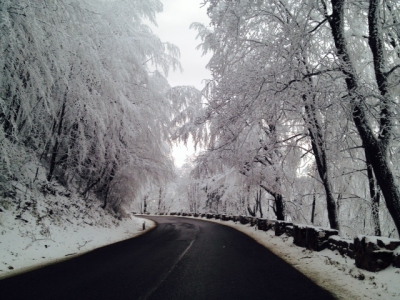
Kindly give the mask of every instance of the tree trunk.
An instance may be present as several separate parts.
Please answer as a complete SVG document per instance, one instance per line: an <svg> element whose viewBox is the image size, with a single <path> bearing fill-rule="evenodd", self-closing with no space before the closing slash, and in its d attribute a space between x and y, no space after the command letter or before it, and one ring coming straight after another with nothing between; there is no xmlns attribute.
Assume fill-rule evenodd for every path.
<svg viewBox="0 0 400 300"><path fill-rule="evenodd" d="M380 193L379 189L376 185L376 181L374 177L372 166L368 158L366 160L367 170L367 174L369 182L369 187L371 202L371 208L372 218L374 229L374 234L377 236L381 236L381 232L379 214L380 197Z"/></svg>
<svg viewBox="0 0 400 300"><path fill-rule="evenodd" d="M256 217L258 211L260 214L261 219L263 216L261 204L261 190L260 188L258 192L256 192L255 202L256 202L252 210L249 203L248 204L247 209L250 215L254 217Z"/></svg>
<svg viewBox="0 0 400 300"><path fill-rule="evenodd" d="M284 205L283 198L281 194L277 194L275 198L275 205L277 220L285 220L284 209Z"/></svg>
<svg viewBox="0 0 400 300"><path fill-rule="evenodd" d="M339 230L339 224L337 207L335 199L334 199L331 181L329 174L328 166L324 141L323 133L316 114L317 114L316 109L313 103L309 103L309 99L306 95L302 95L307 118L307 124L311 141L311 144L317 167L318 173L322 181L325 190L326 198L327 209L330 226L333 229Z"/></svg>
<svg viewBox="0 0 400 300"><path fill-rule="evenodd" d="M283 199L282 195L280 193L276 193L272 191L265 186L261 184L260 186L271 195L274 197L275 203L274 207L274 211L276 215L277 220L285 220L285 211Z"/></svg>
<svg viewBox="0 0 400 300"><path fill-rule="evenodd" d="M248 204L247 209L247 210L250 215L250 216L255 217L256 215L256 205L253 206L253 209L251 209L250 204Z"/></svg>
<svg viewBox="0 0 400 300"><path fill-rule="evenodd" d="M260 216L260 218L263 218L262 204L261 201L262 195L262 191L263 190L259 189L258 196L258 204Z"/></svg>
<svg viewBox="0 0 400 300"><path fill-rule="evenodd" d="M312 208L311 217L311 224L314 224L315 213L316 199L315 193L314 191L313 198Z"/></svg>
<svg viewBox="0 0 400 300"><path fill-rule="evenodd" d="M379 50L379 42L373 41L381 38L376 26L380 26L376 9L380 4L374 0L370 0L369 25L370 34L369 41L370 47L373 54L376 77L379 89L385 99L382 103L380 124L381 128L379 138L375 137L373 132L372 127L367 118L364 106L364 99L359 91L359 85L355 69L349 54L346 43L344 29L344 0L331 0L333 10L331 16L328 16L327 11L325 14L330 24L332 33L338 56L341 61L341 70L345 76L345 80L347 88L349 94L348 98L350 102L352 110L352 117L356 127L364 146L366 155L371 163L376 179L384 197L388 210L392 217L398 232L400 235L400 192L394 175L391 169L387 154L387 145L391 135L391 123L390 116L392 115L390 103L386 89L387 85L385 81L387 77L381 76L383 57L383 50L380 54L375 52ZM380 63L375 61L380 59ZM379 84L382 79L383 83Z"/></svg>
<svg viewBox="0 0 400 300"><path fill-rule="evenodd" d="M158 207L158 212L162 211L161 210L162 196L162 189L160 186L159 192Z"/></svg>

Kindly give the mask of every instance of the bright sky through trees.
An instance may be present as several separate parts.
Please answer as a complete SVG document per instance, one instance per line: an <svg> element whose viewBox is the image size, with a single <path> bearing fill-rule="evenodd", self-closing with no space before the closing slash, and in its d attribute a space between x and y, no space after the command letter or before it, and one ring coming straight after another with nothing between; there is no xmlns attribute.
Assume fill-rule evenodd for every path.
<svg viewBox="0 0 400 300"><path fill-rule="evenodd" d="M208 24L209 20L206 14L206 8L201 6L201 0L163 0L163 12L157 15L157 21L158 27L152 29L160 37L162 41L167 41L179 47L181 54L180 61L183 68L183 72L178 71L169 73L168 80L171 86L186 85L190 85L194 86L198 89L202 89L203 85L201 80L210 78L210 73L205 67L210 58L210 55L202 56L202 51L195 48L202 42L198 38L196 41L197 31L189 28L192 22L198 22ZM173 155L175 160L175 164L179 167L184 163L187 155L192 155L194 151L192 144L188 142L188 148L181 143L173 148Z"/></svg>

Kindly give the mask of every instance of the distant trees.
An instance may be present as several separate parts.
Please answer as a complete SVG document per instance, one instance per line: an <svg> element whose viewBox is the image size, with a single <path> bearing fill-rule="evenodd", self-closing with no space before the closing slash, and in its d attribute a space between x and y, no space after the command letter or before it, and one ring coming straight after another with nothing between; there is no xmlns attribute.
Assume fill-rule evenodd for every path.
<svg viewBox="0 0 400 300"><path fill-rule="evenodd" d="M178 61L179 51L174 45L162 42L152 32L144 20L155 23L155 14L163 9L160 1L80 1L70 0L52 1L42 0L38 1L1 1L0 6L0 52L0 137L4 146L1 160L11 165L17 158L12 154L13 145L23 145L40 157L47 167L47 181L56 177L66 184L78 185L82 194L93 191L104 200L104 207L117 209L140 194L141 188L152 182L162 183L174 170L169 151L169 124L173 111L173 104L166 96L169 86L164 76L170 68L181 68Z"/></svg>
<svg viewBox="0 0 400 300"><path fill-rule="evenodd" d="M203 156L209 161L220 161L229 171L232 167L245 177L257 175L256 183L274 198L276 217L282 219L279 201L287 218L332 227L350 235L357 232L392 235L395 227L399 233L400 209L398 181L399 169L398 95L400 67L399 28L399 4L395 1L377 1L354 2L342 0L323 1L239 1L211 0L207 1L211 27L196 23L192 25L198 31L203 51L213 53L209 65L213 78L203 92L203 110L195 114L187 114L186 123L177 133L182 138L192 133L195 140L207 149ZM380 206L379 198L381 192L387 207ZM325 209L319 204L323 197ZM236 188L246 190L245 185ZM214 174L225 169L220 167ZM392 220L388 219L388 211Z"/></svg>

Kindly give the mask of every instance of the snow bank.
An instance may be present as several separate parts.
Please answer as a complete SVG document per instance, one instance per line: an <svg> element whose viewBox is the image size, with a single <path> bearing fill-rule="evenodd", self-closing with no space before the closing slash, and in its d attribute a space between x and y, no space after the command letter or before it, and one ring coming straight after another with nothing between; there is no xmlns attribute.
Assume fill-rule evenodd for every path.
<svg viewBox="0 0 400 300"><path fill-rule="evenodd" d="M40 172L37 182L25 182L17 181L13 182L16 192L13 196L5 198L0 198L0 279L30 269L85 253L99 247L133 237L143 233L142 226L144 221L148 230L155 226L154 222L134 217L119 220L101 208L101 203L95 198L84 199L73 192L67 190L62 186L56 183L47 183Z"/></svg>
<svg viewBox="0 0 400 300"><path fill-rule="evenodd" d="M125 219L116 224L111 220L103 221L109 224L105 227L95 226L73 222L66 226L52 226L47 236L43 236L37 233L29 227L21 226L20 221L14 219L12 215L8 213L1 213L1 219L2 225L0 225L1 234L0 239L0 279L43 266L48 264L79 255L100 247L137 236L149 230L155 226L155 222L134 217L130 219ZM145 221L146 231L142 231L142 225Z"/></svg>

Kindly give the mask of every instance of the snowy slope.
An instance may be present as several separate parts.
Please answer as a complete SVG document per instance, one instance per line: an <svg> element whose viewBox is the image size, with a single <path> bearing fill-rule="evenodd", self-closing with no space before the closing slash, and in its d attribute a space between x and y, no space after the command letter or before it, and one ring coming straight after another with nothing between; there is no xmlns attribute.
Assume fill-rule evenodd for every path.
<svg viewBox="0 0 400 300"><path fill-rule="evenodd" d="M34 268L43 264L77 255L89 251L98 247L136 236L144 232L142 228L144 220L132 216L121 220L112 215L101 208L101 203L94 197L84 199L74 191L69 191L57 183L47 183L44 177L44 169L32 164L27 173L38 171L37 179L33 181L34 176L28 174L11 183L15 188L16 193L0 199L0 278L14 274L28 268ZM146 230L156 226L152 221L146 220Z"/></svg>

